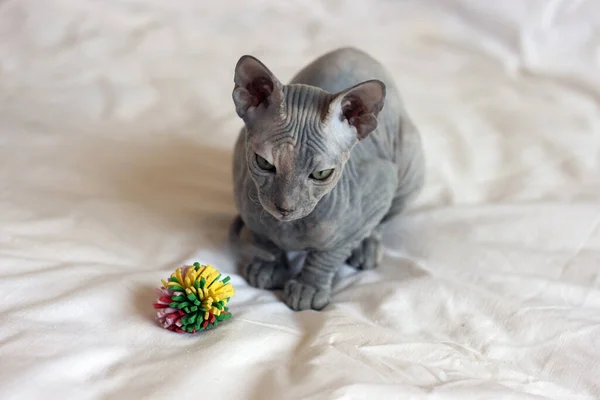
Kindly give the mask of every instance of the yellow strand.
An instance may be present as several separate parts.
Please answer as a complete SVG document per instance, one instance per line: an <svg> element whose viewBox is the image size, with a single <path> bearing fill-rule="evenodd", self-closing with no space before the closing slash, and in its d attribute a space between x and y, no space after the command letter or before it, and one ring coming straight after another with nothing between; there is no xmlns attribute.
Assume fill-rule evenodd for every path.
<svg viewBox="0 0 600 400"><path fill-rule="evenodd" d="M211 315L218 316L222 314L223 310L219 309L215 304L221 302L226 305L228 299L234 295L235 291L230 282L224 283L220 280L216 280L220 273L211 264L206 265L202 265L197 269L193 266L188 266L184 274L181 267L171 274L171 279L167 281L161 280L163 287L168 288L178 286L182 288L186 295L193 293L201 301L201 307L205 310L204 319L209 319ZM201 288L195 287L203 278L206 284Z"/></svg>
<svg viewBox="0 0 600 400"><path fill-rule="evenodd" d="M207 268L208 267L204 265L202 266L201 266L197 272L199 277L204 277L204 273Z"/></svg>
<svg viewBox="0 0 600 400"><path fill-rule="evenodd" d="M181 286L182 284L183 286L184 281L182 277L181 267L176 270L176 276L177 280Z"/></svg>

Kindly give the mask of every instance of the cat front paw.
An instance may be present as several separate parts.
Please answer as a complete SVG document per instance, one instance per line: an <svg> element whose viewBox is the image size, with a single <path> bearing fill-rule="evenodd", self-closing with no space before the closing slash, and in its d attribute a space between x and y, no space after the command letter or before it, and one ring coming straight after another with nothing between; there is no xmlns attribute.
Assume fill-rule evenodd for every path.
<svg viewBox="0 0 600 400"><path fill-rule="evenodd" d="M346 262L351 266L363 270L368 270L376 268L383 258L383 246L379 235L371 235L363 240L359 246L355 249L353 251L351 255Z"/></svg>
<svg viewBox="0 0 600 400"><path fill-rule="evenodd" d="M320 289L306 283L301 282L295 279L291 279L285 285L283 295L286 303L292 310L297 311L312 309L317 311L322 309L329 304L331 296L331 291Z"/></svg>
<svg viewBox="0 0 600 400"><path fill-rule="evenodd" d="M282 289L285 283L289 280L290 276L287 260L283 258L281 258L275 261L270 262L259 260L255 260L246 266L245 271L245 276L248 283L252 286L261 289L273 290Z"/></svg>

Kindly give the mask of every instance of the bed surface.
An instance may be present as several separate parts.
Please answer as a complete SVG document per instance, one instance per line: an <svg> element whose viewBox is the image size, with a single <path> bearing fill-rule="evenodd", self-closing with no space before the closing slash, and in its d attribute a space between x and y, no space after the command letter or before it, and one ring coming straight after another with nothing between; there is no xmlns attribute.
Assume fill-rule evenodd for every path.
<svg viewBox="0 0 600 400"><path fill-rule="evenodd" d="M146 0L85 1L81 0L8 0L0 3L0 394L1 399L338 399L342 398L429 399L600 399L600 3L593 1L391 1L217 2ZM345 267L336 281L334 300L324 311L293 313L273 293L250 288L235 269L224 239L234 211L231 183L231 150L241 124L232 105L233 67L242 53L257 56L284 81L316 56L344 44L365 49L385 64L397 80L409 111L422 132L429 178L422 194L406 216L388 228L383 266L362 274ZM234 318L216 330L185 337L160 329L153 320L154 288L177 267L189 261L210 262L231 276L237 293L231 302Z"/></svg>

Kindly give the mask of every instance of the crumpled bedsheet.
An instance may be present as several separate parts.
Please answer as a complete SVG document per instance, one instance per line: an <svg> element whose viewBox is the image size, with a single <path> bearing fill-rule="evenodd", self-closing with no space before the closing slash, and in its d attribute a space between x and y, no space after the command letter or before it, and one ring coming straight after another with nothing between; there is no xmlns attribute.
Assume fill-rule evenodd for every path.
<svg viewBox="0 0 600 400"><path fill-rule="evenodd" d="M273 399L600 399L600 4L596 1L425 1L230 1L226 2L143 0L7 0L0 2L0 391L1 399L170 399L174 398ZM257 56L284 81L313 58L336 47L349 45L364 49L384 63L397 79L408 109L422 133L427 159L427 186L407 215L387 227L385 259L379 269L359 273L345 266L336 279L334 300L323 312L292 312L280 301L279 294L250 288L237 272L225 237L234 213L231 179L231 148L241 126L230 99L235 61L244 53ZM231 277L237 293L230 302L234 318L216 329L192 337L161 330L153 319L154 288L179 265L192 261L209 262Z"/></svg>

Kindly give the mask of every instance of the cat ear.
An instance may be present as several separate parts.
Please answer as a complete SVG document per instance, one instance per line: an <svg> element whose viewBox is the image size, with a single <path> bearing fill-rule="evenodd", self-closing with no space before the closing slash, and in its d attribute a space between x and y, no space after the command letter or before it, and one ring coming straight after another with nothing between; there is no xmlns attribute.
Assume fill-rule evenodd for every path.
<svg viewBox="0 0 600 400"><path fill-rule="evenodd" d="M245 55L240 58L236 65L234 79L235 86L232 95L238 116L245 120L252 117L261 107L266 109L281 103L283 96L283 86L265 65L257 59L249 55Z"/></svg>
<svg viewBox="0 0 600 400"><path fill-rule="evenodd" d="M343 121L347 121L349 125L355 128L358 139L361 140L367 137L377 126L377 117L379 113L383 108L386 94L386 88L384 83L378 80L370 80L352 87L336 95L330 106L330 113L339 118Z"/></svg>

